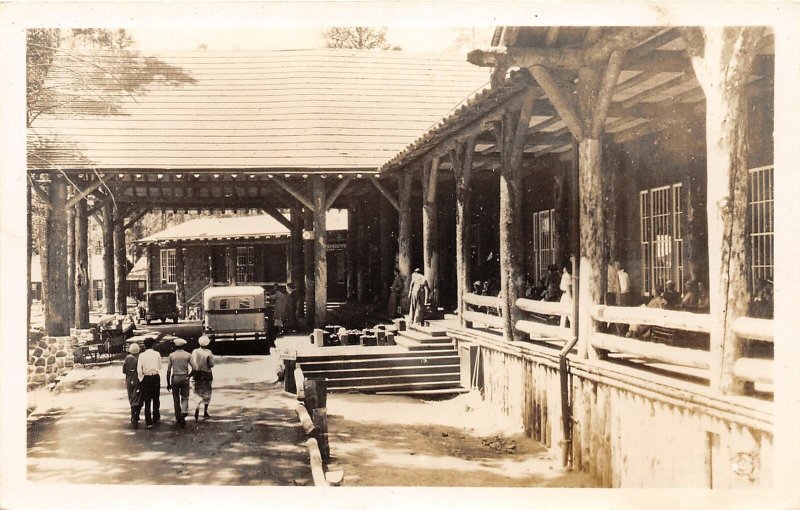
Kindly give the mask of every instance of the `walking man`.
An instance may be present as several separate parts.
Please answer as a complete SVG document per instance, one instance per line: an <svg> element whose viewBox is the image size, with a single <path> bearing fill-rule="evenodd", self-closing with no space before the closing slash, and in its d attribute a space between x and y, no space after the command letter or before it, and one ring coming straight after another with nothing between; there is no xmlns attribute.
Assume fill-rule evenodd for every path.
<svg viewBox="0 0 800 510"><path fill-rule="evenodd" d="M204 418L210 418L208 411L212 390L212 380L213 382L212 368L214 365L214 357L208 346L210 342L208 336L204 335L199 338L199 348L195 349L191 354L190 361L194 383L195 393L199 399L194 414L195 420L199 420L199 410L201 402L204 404Z"/></svg>
<svg viewBox="0 0 800 510"><path fill-rule="evenodd" d="M424 320L424 308L428 295L430 287L428 281L417 267L412 274L409 288L410 312L410 323L422 324Z"/></svg>
<svg viewBox="0 0 800 510"><path fill-rule="evenodd" d="M125 375L126 385L131 412L131 416L130 420L133 428L138 428L138 424L140 417L140 411L142 404L140 385L137 368L140 349L138 343L132 343L129 347L129 353L124 361L123 368L123 372Z"/></svg>
<svg viewBox="0 0 800 510"><path fill-rule="evenodd" d="M161 358L160 353L152 349L155 343L155 339L147 337L144 341L145 351L139 355L137 366L137 372L140 383L141 394L145 412L146 429L151 429L153 424L160 421L160 401L159 397L160 389L160 378ZM151 404L152 406L152 416L151 413Z"/></svg>
<svg viewBox="0 0 800 510"><path fill-rule="evenodd" d="M190 361L191 355L185 350L186 340L179 338L174 341L176 350L169 355L167 373L167 389L172 391L175 415L178 425L183 426L187 425L185 419L188 414L188 404L190 388L189 378L190 368Z"/></svg>

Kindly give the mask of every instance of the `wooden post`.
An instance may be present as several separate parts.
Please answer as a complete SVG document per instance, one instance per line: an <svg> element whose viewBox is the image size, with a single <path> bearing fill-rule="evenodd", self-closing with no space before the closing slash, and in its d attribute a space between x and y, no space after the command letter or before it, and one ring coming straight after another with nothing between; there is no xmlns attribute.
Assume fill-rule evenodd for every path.
<svg viewBox="0 0 800 510"><path fill-rule="evenodd" d="M358 207L351 203L348 209L347 251L347 301L356 301L358 296L357 285L357 279L358 265L360 253L358 242Z"/></svg>
<svg viewBox="0 0 800 510"><path fill-rule="evenodd" d="M378 281L380 301L383 309L386 309L386 304L389 298L389 290L392 280L394 261L392 246L392 229L391 225L394 208L387 200L379 196L375 198L379 201L379 250L380 268Z"/></svg>
<svg viewBox="0 0 800 510"><path fill-rule="evenodd" d="M236 273L237 261L237 250L235 246L230 246L226 246L226 256L227 278L229 285L236 285L237 283Z"/></svg>
<svg viewBox="0 0 800 510"><path fill-rule="evenodd" d="M127 283L127 268L126 249L124 225L125 219L124 215L120 215L117 209L114 220L113 227L115 278L115 290L116 312L120 315L127 315L127 294L126 289Z"/></svg>
<svg viewBox="0 0 800 510"><path fill-rule="evenodd" d="M430 302L435 306L439 305L439 259L437 203L436 199L439 161L439 157L434 157L424 163L421 179L423 200L422 222L423 238L423 272L430 286L431 294Z"/></svg>
<svg viewBox="0 0 800 510"><path fill-rule="evenodd" d="M515 305L517 299L524 296L524 252L522 220L522 156L529 123L536 98L535 90L531 89L526 92L526 97L519 112L509 112L504 115L500 143L501 151L499 231L500 275L501 284L500 305L504 328L504 337L508 340L521 339L521 334L517 332L514 326L519 317L519 312Z"/></svg>
<svg viewBox="0 0 800 510"><path fill-rule="evenodd" d="M115 311L115 289L113 229L113 214L112 203L109 201L102 206L102 211L103 223L101 228L102 232L103 255L102 256L103 263L104 301L104 312L112 315Z"/></svg>
<svg viewBox="0 0 800 510"><path fill-rule="evenodd" d="M176 294L177 302L181 311L180 316L181 319L185 319L186 306L185 283L185 269L184 252L182 247L179 245L175 247L175 256L176 254L175 262Z"/></svg>
<svg viewBox="0 0 800 510"><path fill-rule="evenodd" d="M302 237L303 223L302 213L300 207L292 207L290 210L290 221L292 225L290 232L291 239L290 240L290 281L296 286L298 290L302 289L302 285L304 272L303 267L303 241Z"/></svg>
<svg viewBox="0 0 800 510"><path fill-rule="evenodd" d="M76 219L74 207L68 207L65 211L67 218L67 268L66 266L68 284L69 300L68 309L66 314L71 328L75 326L76 281L76 267L77 263L76 254L76 238L75 234L76 226Z"/></svg>
<svg viewBox="0 0 800 510"><path fill-rule="evenodd" d="M463 316L465 305L463 295L470 292L471 286L470 247L470 225L472 217L472 196L470 189L475 139L471 138L462 144L457 144L455 150L451 152L451 162L455 178L456 204L456 262L457 284L457 299L459 315L462 326L466 326Z"/></svg>
<svg viewBox="0 0 800 510"><path fill-rule="evenodd" d="M359 201L356 207L356 243L358 254L358 262L356 270L356 302L364 304L367 300L366 295L367 285L368 267L370 258L369 253L369 247L367 241L367 224L368 220L365 202Z"/></svg>
<svg viewBox="0 0 800 510"><path fill-rule="evenodd" d="M74 326L79 329L85 329L89 327L89 290L91 285L89 271L88 242L88 225L87 204L85 199L81 199L74 207L75 230L75 278L74 282L75 296L74 308L75 316Z"/></svg>
<svg viewBox="0 0 800 510"><path fill-rule="evenodd" d="M311 416L315 429L321 456L324 461L327 461L330 457L330 450L328 438L328 434L327 411L325 407L313 409Z"/></svg>
<svg viewBox="0 0 800 510"><path fill-rule="evenodd" d="M69 334L70 321L66 313L70 310L69 303L69 288L71 284L67 278L67 216L64 211L67 199L67 189L65 181L57 171L50 171L50 202L52 207L48 209L46 218L47 232L47 241L45 245L46 259L46 270L43 275L43 285L46 289L45 296L45 334L49 336L64 336Z"/></svg>
<svg viewBox="0 0 800 510"><path fill-rule="evenodd" d="M313 237L309 237L304 244L305 291L305 303L306 323L307 327L313 327L315 312L314 305L315 288L314 271L314 242ZM314 217L313 212L307 208L304 211L304 230L309 233L313 232L313 223Z"/></svg>
<svg viewBox="0 0 800 510"><path fill-rule="evenodd" d="M709 268L709 289L711 322L710 339L711 364L710 386L725 394L742 393L744 385L733 377L733 363L741 356L741 344L734 333L733 325L737 318L746 315L748 307L746 244L747 191L748 179L746 131L747 126L745 86L755 57L757 44L763 34L763 28L749 27L716 27L700 29L686 29L684 35L695 72L706 97L707 199Z"/></svg>
<svg viewBox="0 0 800 510"><path fill-rule="evenodd" d="M314 239L314 263L315 275L314 304L315 312L314 325L322 328L326 322L327 296L327 264L326 241L326 193L324 181L316 175L312 180L312 199L314 207L313 217Z"/></svg>
<svg viewBox="0 0 800 510"><path fill-rule="evenodd" d="M411 175L408 174L408 169L398 177L398 201L400 206L398 222L398 267L404 282L404 287L402 295L403 310L404 314L408 309L408 294L411 272L411 196L412 182Z"/></svg>
<svg viewBox="0 0 800 510"><path fill-rule="evenodd" d="M151 262L152 255L153 251L152 246L148 244L144 249L145 265L146 269L145 270L146 275L145 286L145 291L149 291L152 290Z"/></svg>

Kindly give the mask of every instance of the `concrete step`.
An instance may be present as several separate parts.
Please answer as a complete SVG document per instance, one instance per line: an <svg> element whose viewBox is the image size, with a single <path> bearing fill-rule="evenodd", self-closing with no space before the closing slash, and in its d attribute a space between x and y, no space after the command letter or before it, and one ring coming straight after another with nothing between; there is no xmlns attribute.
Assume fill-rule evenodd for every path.
<svg viewBox="0 0 800 510"><path fill-rule="evenodd" d="M452 344L452 340L448 337L444 336L432 336L425 333L413 330L401 331L395 338L395 342L399 337L410 338L420 343L429 344Z"/></svg>
<svg viewBox="0 0 800 510"><path fill-rule="evenodd" d="M304 371L315 372L344 370L351 369L385 368L392 367L412 367L438 365L445 365L458 364L460 359L453 350L450 356L427 356L427 351L420 352L415 351L419 355L414 357L404 357L372 359L335 360L315 361L301 361L300 363Z"/></svg>
<svg viewBox="0 0 800 510"><path fill-rule="evenodd" d="M459 373L446 373L442 374L409 374L385 375L369 377L353 377L331 378L327 379L327 388L337 388L344 387L357 388L387 385L418 384L427 383L443 383L445 382L460 385L460 377Z"/></svg>
<svg viewBox="0 0 800 510"><path fill-rule="evenodd" d="M469 389L458 386L459 387L445 388L424 389L410 390L402 390L398 391L394 390L388 391L382 391L376 392L377 394L388 395L426 396L448 396L469 393Z"/></svg>
<svg viewBox="0 0 800 510"><path fill-rule="evenodd" d="M407 331L410 330L419 332L430 336L437 337L442 337L446 336L446 330L440 327L435 326L431 325L425 326L418 324L409 324Z"/></svg>
<svg viewBox="0 0 800 510"><path fill-rule="evenodd" d="M411 338L404 337L395 337L395 343L406 348L412 352L417 352L424 351L426 355L431 352L436 352L448 347L451 347L447 352L453 353L455 350L452 343L448 344L435 343L433 344L424 344Z"/></svg>
<svg viewBox="0 0 800 510"><path fill-rule="evenodd" d="M342 386L329 388L331 392L381 393L394 392L401 393L414 392L424 390L424 391L439 390L456 390L460 392L461 387L458 381L440 381L436 382L430 381L420 381L416 382L405 382L391 383L373 384L361 386Z"/></svg>
<svg viewBox="0 0 800 510"><path fill-rule="evenodd" d="M403 350L393 349L383 354L374 352L382 348L368 348L373 352L361 353L355 349L350 353L326 353L327 347L321 347L317 349L318 353L297 353L296 359L301 363L323 361L340 361L349 360L382 359L417 358L421 355L416 352L411 352ZM447 345L432 345L430 349L426 350L425 356L453 356L453 349L449 349Z"/></svg>
<svg viewBox="0 0 800 510"><path fill-rule="evenodd" d="M460 364L437 365L407 366L392 366L372 368L358 368L334 370L325 370L321 371L309 370L303 365L303 373L305 378L325 378L329 381L341 379L365 379L387 377L419 376L423 375L446 374L460 374Z"/></svg>

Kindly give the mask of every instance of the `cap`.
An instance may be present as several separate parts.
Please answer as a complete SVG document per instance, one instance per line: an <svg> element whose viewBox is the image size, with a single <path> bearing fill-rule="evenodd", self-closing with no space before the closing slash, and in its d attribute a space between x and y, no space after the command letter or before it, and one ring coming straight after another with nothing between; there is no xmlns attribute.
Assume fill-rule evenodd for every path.
<svg viewBox="0 0 800 510"><path fill-rule="evenodd" d="M208 336L204 335L200 337L198 342L200 346L206 347L207 346L210 344L210 340Z"/></svg>
<svg viewBox="0 0 800 510"><path fill-rule="evenodd" d="M173 342L175 346L180 347L186 345L187 341L181 338L176 338Z"/></svg>
<svg viewBox="0 0 800 510"><path fill-rule="evenodd" d="M131 343L129 347L128 348L128 352L132 354L135 354L140 352L140 348L138 344L139 343Z"/></svg>

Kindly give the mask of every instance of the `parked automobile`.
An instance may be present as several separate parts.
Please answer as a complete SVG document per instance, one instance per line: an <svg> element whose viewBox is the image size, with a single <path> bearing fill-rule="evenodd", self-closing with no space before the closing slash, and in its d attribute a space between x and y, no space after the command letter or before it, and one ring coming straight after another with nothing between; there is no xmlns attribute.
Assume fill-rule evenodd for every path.
<svg viewBox="0 0 800 510"><path fill-rule="evenodd" d="M269 325L268 310L264 288L260 286L224 286L206 289L203 294L203 308L204 312L203 325L204 332L213 341L246 340L265 341L269 343L273 340Z"/></svg>
<svg viewBox="0 0 800 510"><path fill-rule="evenodd" d="M148 332L140 332L136 335L127 339L125 342L125 347L126 353L131 343L137 343L142 351L144 348L144 340L147 338L153 338L155 341L154 348L162 357L167 356L175 350L174 341L179 337L171 335L167 335L161 332L156 332L150 331Z"/></svg>
<svg viewBox="0 0 800 510"><path fill-rule="evenodd" d="M146 292L143 311L140 308L140 319L144 319L146 324L150 324L153 320L160 319L164 324L167 319L172 319L174 323L178 323L179 312L176 294L174 290L155 290Z"/></svg>

